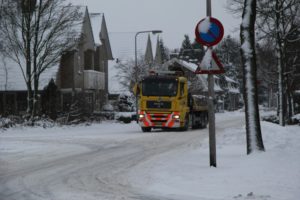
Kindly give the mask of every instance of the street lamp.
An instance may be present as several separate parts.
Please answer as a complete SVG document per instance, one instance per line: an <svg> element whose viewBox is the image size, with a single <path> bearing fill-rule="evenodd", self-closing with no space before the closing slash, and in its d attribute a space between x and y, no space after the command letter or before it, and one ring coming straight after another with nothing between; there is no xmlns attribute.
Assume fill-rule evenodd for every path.
<svg viewBox="0 0 300 200"><path fill-rule="evenodd" d="M162 30L148 30L146 31L140 31L135 34L135 71L134 69L135 73L135 82L137 85L138 79L138 72L137 74L138 70L137 51L137 36L142 33L150 33L155 34L162 33ZM136 120L138 124L138 94L136 91Z"/></svg>

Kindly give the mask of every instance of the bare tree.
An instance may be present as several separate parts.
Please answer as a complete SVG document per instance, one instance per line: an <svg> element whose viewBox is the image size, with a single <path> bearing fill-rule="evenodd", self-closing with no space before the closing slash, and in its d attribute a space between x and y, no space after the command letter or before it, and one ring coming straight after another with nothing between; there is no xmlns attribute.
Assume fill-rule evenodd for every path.
<svg viewBox="0 0 300 200"><path fill-rule="evenodd" d="M288 102L292 102L292 93L290 85L295 80L289 80L295 77L290 75L297 69L288 66L288 60L296 60L297 54L288 54L287 46L292 43L300 40L298 32L300 27L300 0L259 0L256 8L257 14L256 26L258 31L258 40L267 40L276 44L276 53L278 81L278 107L279 123L283 126L285 125L287 105L289 105L289 117L291 117L292 107L291 103L287 104L285 99L288 99ZM236 14L241 12L243 0L229 0L228 6L231 11ZM296 64L291 66L298 66Z"/></svg>
<svg viewBox="0 0 300 200"><path fill-rule="evenodd" d="M257 79L256 75L257 67L256 62L255 39L255 31L256 9L256 0L245 0L244 5L242 18L243 20L241 26L240 36L241 40L241 53L243 69L244 94L245 108L246 127L247 145L247 155L257 150L264 151L264 147L261 132L259 111L258 107L257 86Z"/></svg>
<svg viewBox="0 0 300 200"><path fill-rule="evenodd" d="M295 35L300 27L299 11L300 7L300 2L297 0L273 0L271 1L260 1L259 12L259 17L260 19L257 24L261 31L260 36L262 38L273 38L273 40L276 45L276 53L278 80L278 106L279 124L284 126L287 118L289 118L287 115L287 99L291 102L290 98L292 97L290 89L289 91L288 83L294 80L287 80L294 78L287 75L291 73L288 71L294 71L294 69L291 69L287 61L292 58L288 58L287 49L289 43L294 42L300 39L300 37L293 37L293 41L290 40L291 36ZM289 111L289 115L291 118L291 111ZM288 55L293 57L298 55Z"/></svg>
<svg viewBox="0 0 300 200"><path fill-rule="evenodd" d="M277 103L277 99L276 94L278 90L278 75L276 66L277 64L276 56L274 53L275 46L276 46L271 38L265 40L257 46L257 50L258 74L257 73L259 86L258 90L259 94L259 98L261 98L261 102L263 103L267 103L268 107L271 108L275 108Z"/></svg>
<svg viewBox="0 0 300 200"><path fill-rule="evenodd" d="M134 60L122 61L118 61L117 65L115 66L118 70L117 78L122 86L130 91L132 91L133 87L134 87L135 83L141 81L144 76L147 75L148 75L149 70L151 70L151 64L149 65L144 59L142 55L139 59L138 57L138 64L137 68L133 67L135 66L135 62ZM135 77L139 78L137 79L139 80L135 80ZM137 73L137 77L136 75Z"/></svg>
<svg viewBox="0 0 300 200"><path fill-rule="evenodd" d="M3 75L4 83L4 90L7 91L8 87L8 69L7 64L5 60L5 58L2 54L1 56L1 46L0 49L0 56L1 60L0 61L3 65L3 69L4 73Z"/></svg>
<svg viewBox="0 0 300 200"><path fill-rule="evenodd" d="M17 1L11 0L7 0L3 2L1 10L2 15L2 19L0 22L0 36L6 40L4 40L5 50L4 54L19 65L26 83L28 93L27 94L28 103L27 106L27 112L32 116L37 115L37 107L39 83L39 78L44 71L58 64L59 61L63 52L74 47L76 37L78 37L77 33L73 28L76 23L79 23L80 15L78 8L66 3L65 0L21 0Z"/></svg>

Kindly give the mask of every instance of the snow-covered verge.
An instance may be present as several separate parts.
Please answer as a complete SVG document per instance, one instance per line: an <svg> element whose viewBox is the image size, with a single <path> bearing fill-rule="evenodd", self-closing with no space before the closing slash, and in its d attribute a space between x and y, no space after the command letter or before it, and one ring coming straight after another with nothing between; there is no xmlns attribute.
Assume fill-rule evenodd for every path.
<svg viewBox="0 0 300 200"><path fill-rule="evenodd" d="M226 129L221 133L217 133L217 168L209 167L209 143L208 139L202 142L200 147L196 149L192 148L183 152L174 152L159 156L140 166L133 177L140 177L133 180L134 186L144 188L145 184L149 193L159 194L163 196L167 196L172 199L207 200L224 200L233 199L242 200L246 199L265 200L293 200L300 199L300 127L296 125L284 127L268 122L261 122L264 144L267 151L246 156L246 149L245 128L241 126L233 129ZM220 117L229 117L228 113L217 115L217 124Z"/></svg>
<svg viewBox="0 0 300 200"><path fill-rule="evenodd" d="M246 156L246 144L243 112L227 112L216 114L217 150L217 168L209 167L208 129L196 130L185 132L164 132L156 131L152 133L144 134L136 123L125 124L112 121L86 125L82 124L71 126L55 126L50 128L34 127L13 127L6 130L0 130L0 199L61 200L70 199L74 200L88 199L93 200L99 199L108 200L112 199L177 200L300 200L300 125L282 127L268 122L261 122L263 139L265 144L266 152ZM26 199L23 195L30 195Z"/></svg>
<svg viewBox="0 0 300 200"><path fill-rule="evenodd" d="M33 118L35 119L26 119L26 117L14 116L12 115L8 117L4 117L0 116L0 131L2 128L2 130L14 127L27 127L25 126L33 127L37 127L50 128L59 125L59 123L57 123L54 121L48 118L38 117Z"/></svg>
<svg viewBox="0 0 300 200"><path fill-rule="evenodd" d="M136 112L126 112L106 111L98 112L90 116L82 116L75 118L67 117L67 115L57 118L57 120L52 120L46 117L36 117L33 119L26 119L26 117L14 116L13 115L6 117L2 117L0 114L0 131L8 129L8 128L35 127L52 128L56 126L64 126L83 125L87 125L96 124L102 121L108 121L115 120L120 122L129 123L135 119Z"/></svg>

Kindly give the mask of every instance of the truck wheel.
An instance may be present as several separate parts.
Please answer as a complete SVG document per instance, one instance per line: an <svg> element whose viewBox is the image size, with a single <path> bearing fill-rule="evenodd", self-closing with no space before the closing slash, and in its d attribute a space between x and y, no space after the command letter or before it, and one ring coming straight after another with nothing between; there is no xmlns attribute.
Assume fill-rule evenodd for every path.
<svg viewBox="0 0 300 200"><path fill-rule="evenodd" d="M202 128L207 128L208 121L208 117L206 113L203 117L203 121Z"/></svg>
<svg viewBox="0 0 300 200"><path fill-rule="evenodd" d="M184 127L181 127L180 130L183 131L187 131L189 127L189 117L187 116L185 120L185 122Z"/></svg>
<svg viewBox="0 0 300 200"><path fill-rule="evenodd" d="M143 132L151 132L151 127L143 127L141 128Z"/></svg>

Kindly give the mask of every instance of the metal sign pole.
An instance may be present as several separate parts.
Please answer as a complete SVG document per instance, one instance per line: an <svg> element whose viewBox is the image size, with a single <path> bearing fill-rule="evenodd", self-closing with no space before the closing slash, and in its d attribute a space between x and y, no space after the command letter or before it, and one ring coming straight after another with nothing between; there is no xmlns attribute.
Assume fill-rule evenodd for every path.
<svg viewBox="0 0 300 200"><path fill-rule="evenodd" d="M214 89L214 75L212 74L208 74L208 104L209 112L208 110L209 120L209 141L210 161L210 166L216 167L216 147L215 128L215 117L214 100L215 96ZM207 16L210 17L211 17L211 0L208 0L206 1L207 5ZM209 47L207 48L211 48L213 47Z"/></svg>

